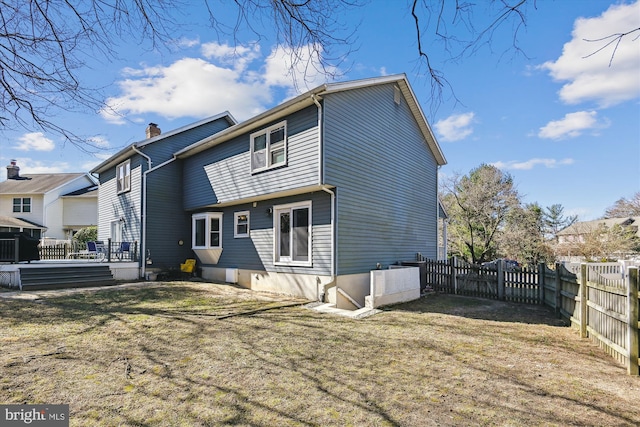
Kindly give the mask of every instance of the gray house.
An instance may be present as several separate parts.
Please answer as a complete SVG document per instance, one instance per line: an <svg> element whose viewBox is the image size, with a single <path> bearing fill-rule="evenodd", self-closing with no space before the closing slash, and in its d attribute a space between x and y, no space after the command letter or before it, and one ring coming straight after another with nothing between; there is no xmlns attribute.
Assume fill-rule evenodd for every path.
<svg viewBox="0 0 640 427"><path fill-rule="evenodd" d="M369 289L370 271L406 260L414 260L417 252L435 260L438 248L438 224L437 169L446 162L405 75L383 77L322 85L246 121L221 129L211 129L207 136L166 154L150 167L133 152L124 153L93 170L100 173L100 227L109 229L130 203L142 217L124 217L124 222L140 220L144 231L137 235L150 252L154 264L141 266L142 274L150 268L176 266L189 256L197 258L199 270L205 279L237 283L253 289L285 293L334 302L340 299L362 305ZM131 170L136 169L136 186L147 189L138 200L141 205L123 199L118 192L115 166L131 158ZM166 139L166 148L176 148L180 144L169 142L181 134ZM147 184L140 184L142 174Z"/></svg>
<svg viewBox="0 0 640 427"><path fill-rule="evenodd" d="M99 174L98 207L98 239L112 244L111 250L115 250L122 242L136 242L138 250L146 256L141 257L141 274L144 274L145 258L163 268L175 266L178 260L193 256L189 243L177 244L189 234L190 218L183 212L182 162L176 162L173 153L236 123L235 119L226 112L163 134L156 124L150 123L146 130L146 138L128 146L90 171L94 174Z"/></svg>

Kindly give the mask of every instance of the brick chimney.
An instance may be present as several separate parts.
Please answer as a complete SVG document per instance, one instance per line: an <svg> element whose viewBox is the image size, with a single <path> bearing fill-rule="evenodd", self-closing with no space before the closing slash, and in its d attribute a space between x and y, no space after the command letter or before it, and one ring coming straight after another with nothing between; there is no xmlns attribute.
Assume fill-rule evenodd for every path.
<svg viewBox="0 0 640 427"><path fill-rule="evenodd" d="M17 161L14 159L10 160L10 164L6 166L7 172L7 179L20 179L19 172L20 168L17 165Z"/></svg>
<svg viewBox="0 0 640 427"><path fill-rule="evenodd" d="M161 134L161 130L156 123L149 123L148 127L146 129L146 138L151 138L157 136Z"/></svg>

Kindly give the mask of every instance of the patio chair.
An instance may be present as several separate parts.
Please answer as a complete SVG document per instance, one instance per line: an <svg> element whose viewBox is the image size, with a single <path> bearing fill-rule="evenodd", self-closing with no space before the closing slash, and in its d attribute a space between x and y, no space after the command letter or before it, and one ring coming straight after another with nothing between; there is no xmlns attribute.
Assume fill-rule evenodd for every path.
<svg viewBox="0 0 640 427"><path fill-rule="evenodd" d="M186 259L185 263L181 263L180 266L180 270L183 276L185 276L189 277L193 276L195 272L196 260L194 259Z"/></svg>
<svg viewBox="0 0 640 427"><path fill-rule="evenodd" d="M102 261L106 257L106 253L104 243L100 241L93 242L92 240L87 243L87 253L89 257Z"/></svg>
<svg viewBox="0 0 640 427"><path fill-rule="evenodd" d="M86 255L89 257L93 258L97 258L98 254L98 252L96 244L94 241L88 241L86 245L87 246Z"/></svg>
<svg viewBox="0 0 640 427"><path fill-rule="evenodd" d="M129 242L121 242L119 247L115 252L116 257L121 260L126 257L125 256L125 252L127 254L127 258L130 259L131 258L130 253L130 247L131 243Z"/></svg>

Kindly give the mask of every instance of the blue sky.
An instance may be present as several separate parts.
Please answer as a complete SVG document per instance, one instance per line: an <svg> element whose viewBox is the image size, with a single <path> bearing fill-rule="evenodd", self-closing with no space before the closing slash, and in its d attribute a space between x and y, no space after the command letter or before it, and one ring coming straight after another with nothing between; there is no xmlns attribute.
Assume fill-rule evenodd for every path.
<svg viewBox="0 0 640 427"><path fill-rule="evenodd" d="M640 38L625 38L613 56L611 46L591 56L602 44L585 41L640 27L640 1L539 0L528 10L526 27L519 29L520 54L511 50L512 27L501 28L493 35L492 44L453 62L436 41L425 46L434 67L443 73L456 97L447 88L437 109L433 108L430 83L418 61L415 31L406 1L375 1L350 13L345 23L358 25L356 47L338 68L341 81L405 72L449 163L441 169L441 179L468 172L483 163L492 164L511 174L525 203L537 202L544 207L560 202L568 214L577 214L583 221L600 217L615 201L640 191ZM119 46L121 60L88 64L81 77L104 90L106 101L118 114L105 111L82 114L59 114L58 123L91 138L103 151L91 156L57 136L26 130L2 133L0 159L5 165L16 158L22 173L85 172L127 144L143 139L147 123L156 122L164 132L227 110L240 121L273 107L297 92L287 71L287 57L268 34L257 43L255 34L239 32L236 44L193 20L193 25L185 26L170 49L149 51L134 44ZM297 79L300 92L325 82L323 75L307 74L306 79ZM483 16L481 6L474 16L481 22L489 22L491 15ZM187 10L191 17L204 16L199 10Z"/></svg>

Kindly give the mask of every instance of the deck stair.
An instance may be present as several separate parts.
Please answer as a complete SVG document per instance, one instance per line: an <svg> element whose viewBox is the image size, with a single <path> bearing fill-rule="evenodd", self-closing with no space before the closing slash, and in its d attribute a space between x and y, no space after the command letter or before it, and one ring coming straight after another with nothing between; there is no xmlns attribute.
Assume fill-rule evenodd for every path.
<svg viewBox="0 0 640 427"><path fill-rule="evenodd" d="M20 268L20 289L26 291L33 290L58 289L97 286L104 286L117 284L108 265L99 265L97 266L75 266L35 268Z"/></svg>

